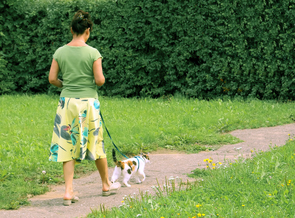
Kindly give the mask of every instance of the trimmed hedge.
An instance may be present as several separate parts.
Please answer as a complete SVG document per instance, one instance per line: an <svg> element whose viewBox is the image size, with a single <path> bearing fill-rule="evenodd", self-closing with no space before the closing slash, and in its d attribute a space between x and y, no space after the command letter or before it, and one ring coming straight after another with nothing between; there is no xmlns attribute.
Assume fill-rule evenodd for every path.
<svg viewBox="0 0 295 218"><path fill-rule="evenodd" d="M193 97L208 99L225 96L233 97L238 96L265 99L295 100L294 72L293 68L294 60L295 0L246 1L228 0L147 0L143 1L137 0L97 1L98 0L60 1L56 0L48 1L29 2L25 3L19 0L17 5L12 5L13 0L5 0L0 5L1 20L0 43L4 58L7 62L6 67L13 80L10 87L3 89L0 85L0 93L24 92L42 93L46 92L53 93L58 91L48 84L47 78L53 54L56 49L71 40L69 25L73 14L79 9L87 11L92 15L95 25L88 44L97 48L103 56L103 66L106 79L106 84L98 90L101 95L132 97L136 96L145 97L155 97L178 94ZM0 78L3 71L2 66L0 72Z"/></svg>

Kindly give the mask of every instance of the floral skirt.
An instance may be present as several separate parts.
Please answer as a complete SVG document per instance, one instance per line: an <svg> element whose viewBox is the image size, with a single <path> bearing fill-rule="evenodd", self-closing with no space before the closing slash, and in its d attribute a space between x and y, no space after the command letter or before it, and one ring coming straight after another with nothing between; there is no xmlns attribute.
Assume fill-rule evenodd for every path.
<svg viewBox="0 0 295 218"><path fill-rule="evenodd" d="M61 97L59 101L55 119L52 139L51 143L49 161L64 162L72 160L79 162L84 159L89 160L94 160L106 157L103 140L103 131L100 114L100 103L97 99L91 98L69 98Z"/></svg>

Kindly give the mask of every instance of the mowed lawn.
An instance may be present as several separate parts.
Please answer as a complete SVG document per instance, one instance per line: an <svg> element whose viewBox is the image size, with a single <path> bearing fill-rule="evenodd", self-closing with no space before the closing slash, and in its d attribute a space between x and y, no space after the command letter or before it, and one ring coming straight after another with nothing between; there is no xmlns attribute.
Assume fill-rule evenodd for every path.
<svg viewBox="0 0 295 218"><path fill-rule="evenodd" d="M134 155L143 150L148 151L155 150L159 147L181 150L188 152L197 152L208 149L215 149L224 144L240 142L240 140L226 133L236 129L255 128L279 125L293 122L294 114L294 102L285 103L273 101L245 100L228 100L224 101L220 99L207 101L194 99L187 99L180 97L174 97L154 99L133 99L100 97L101 109L107 126L116 145L127 155ZM49 184L63 182L62 175L62 164L48 162L49 149L56 109L59 97L46 95L2 95L0 99L0 164L0 209L15 209L22 205L28 204L27 197L31 195L36 195L46 192ZM86 174L95 170L94 166L91 162L85 161L76 167L76 177ZM107 152L109 157L112 145L105 130L104 135ZM41 173L46 170L46 174Z"/></svg>

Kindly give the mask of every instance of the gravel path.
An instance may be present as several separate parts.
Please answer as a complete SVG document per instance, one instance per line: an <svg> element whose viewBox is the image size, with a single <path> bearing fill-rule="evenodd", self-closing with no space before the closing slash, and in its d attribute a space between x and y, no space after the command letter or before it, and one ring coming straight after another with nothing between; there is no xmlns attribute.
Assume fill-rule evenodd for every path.
<svg viewBox="0 0 295 218"><path fill-rule="evenodd" d="M62 199L64 191L64 185L56 186L51 187L51 192L31 198L31 206L26 206L16 210L0 210L0 217L19 218L35 218L50 217L67 218L84 217L91 212L91 209L97 209L102 203L107 207L120 206L123 196L137 194L141 191L153 191L151 187L157 184L156 180L157 178L162 185L166 178L179 176L185 182L188 178L186 174L197 168L203 168L207 165L203 160L210 157L215 161L233 160L241 155L246 158L251 156L251 150L259 150L266 151L273 145L281 146L285 144L289 137L295 137L295 124L289 124L280 126L255 129L237 130L229 133L245 142L232 145L225 145L214 151L202 152L195 154L176 153L172 151L162 150L150 154L151 163L146 165L145 170L147 177L143 184L135 184L133 179L130 180L131 188L122 187L116 195L112 195L108 197L102 197L101 192L101 184L98 171L88 176L74 180L74 188L78 193L80 201L67 207L62 205ZM113 169L109 168L109 175L112 175Z"/></svg>

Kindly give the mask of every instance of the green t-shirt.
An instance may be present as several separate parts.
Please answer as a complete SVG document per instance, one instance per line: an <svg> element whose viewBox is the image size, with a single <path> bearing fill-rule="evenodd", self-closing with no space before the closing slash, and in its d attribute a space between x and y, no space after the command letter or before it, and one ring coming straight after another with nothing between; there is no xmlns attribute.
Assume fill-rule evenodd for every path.
<svg viewBox="0 0 295 218"><path fill-rule="evenodd" d="M81 98L98 98L97 91L97 87L95 83L93 71L93 62L102 57L98 50L90 46L72 46L64 45L56 50L53 57L57 62L59 66L63 81L63 87L61 92L60 97Z"/></svg>

